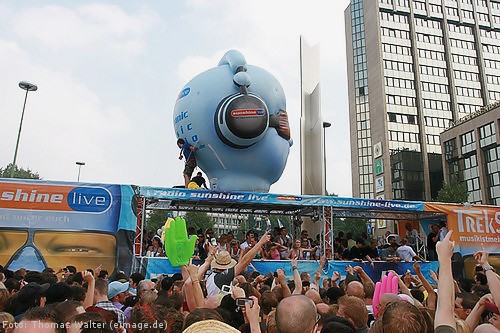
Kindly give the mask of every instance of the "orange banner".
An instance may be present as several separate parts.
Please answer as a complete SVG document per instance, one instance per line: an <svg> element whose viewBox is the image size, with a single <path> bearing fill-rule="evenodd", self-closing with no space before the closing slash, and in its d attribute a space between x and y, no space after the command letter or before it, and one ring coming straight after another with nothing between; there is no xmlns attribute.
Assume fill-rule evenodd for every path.
<svg viewBox="0 0 500 333"><path fill-rule="evenodd" d="M8 209L21 209L44 210L72 211L67 202L68 193L76 187L72 186L63 186L47 185L33 184L11 183L0 183L0 207Z"/></svg>
<svg viewBox="0 0 500 333"><path fill-rule="evenodd" d="M500 206L473 205L469 207L459 204L425 203L424 207L425 211L438 212L446 214L447 228L454 231L452 238L465 252L475 251L480 249L483 244L489 252L500 253Z"/></svg>

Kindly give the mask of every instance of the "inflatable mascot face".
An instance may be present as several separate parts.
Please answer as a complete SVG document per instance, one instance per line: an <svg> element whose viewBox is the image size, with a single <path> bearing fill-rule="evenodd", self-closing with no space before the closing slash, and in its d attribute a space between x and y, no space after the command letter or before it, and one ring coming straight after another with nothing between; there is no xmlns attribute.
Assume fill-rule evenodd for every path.
<svg viewBox="0 0 500 333"><path fill-rule="evenodd" d="M237 51L231 50L224 55L217 66L200 74L187 83L179 94L174 110L174 125L177 137L183 139L196 148L195 155L199 166L207 175L210 181L211 189L219 191L243 191L268 192L271 184L276 182L283 172L292 142L290 135L284 92L276 78L264 69L246 64L244 56Z"/></svg>

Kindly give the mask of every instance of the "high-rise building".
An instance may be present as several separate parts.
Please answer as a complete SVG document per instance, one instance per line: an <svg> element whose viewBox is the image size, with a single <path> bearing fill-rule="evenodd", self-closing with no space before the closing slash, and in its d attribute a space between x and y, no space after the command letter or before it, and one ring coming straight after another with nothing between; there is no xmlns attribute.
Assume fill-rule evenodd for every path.
<svg viewBox="0 0 500 333"><path fill-rule="evenodd" d="M454 125L442 133L440 137L443 151L443 168L446 182L451 182L452 177L465 184L468 194L468 203L500 205L500 148L499 144L500 140L500 103L497 102L457 121Z"/></svg>
<svg viewBox="0 0 500 333"><path fill-rule="evenodd" d="M443 178L439 135L455 121L493 102L500 100L500 0L352 0L345 13L348 74L349 107L351 131L351 147L353 196L367 198L419 200L432 200L442 185Z"/></svg>

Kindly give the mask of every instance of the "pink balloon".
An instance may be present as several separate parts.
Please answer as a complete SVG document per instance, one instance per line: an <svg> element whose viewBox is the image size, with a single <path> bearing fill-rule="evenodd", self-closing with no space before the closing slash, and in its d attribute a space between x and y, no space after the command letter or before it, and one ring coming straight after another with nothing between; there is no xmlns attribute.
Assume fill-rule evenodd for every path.
<svg viewBox="0 0 500 333"><path fill-rule="evenodd" d="M385 275L382 279L381 289L380 294L382 295L386 293L388 288L387 289L388 277L386 276Z"/></svg>
<svg viewBox="0 0 500 333"><path fill-rule="evenodd" d="M373 311L375 318L378 318L378 305L380 301L380 299L381 293L380 295L381 287L381 282L377 282L375 285L374 295L372 301L372 305Z"/></svg>
<svg viewBox="0 0 500 333"><path fill-rule="evenodd" d="M398 283L399 277L397 276L393 276L392 279L391 289L391 293L398 294Z"/></svg>

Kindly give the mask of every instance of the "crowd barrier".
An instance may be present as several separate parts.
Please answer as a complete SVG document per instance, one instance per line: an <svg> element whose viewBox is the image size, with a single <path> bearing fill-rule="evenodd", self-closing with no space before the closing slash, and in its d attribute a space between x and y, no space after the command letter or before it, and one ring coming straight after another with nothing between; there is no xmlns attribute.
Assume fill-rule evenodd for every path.
<svg viewBox="0 0 500 333"><path fill-rule="evenodd" d="M328 261L325 265L322 271L321 278L331 277L334 271L340 272L343 279L346 274L345 268L349 265L353 266L361 266L366 273L375 281L379 281L384 273L390 270L394 270L400 275L409 270L414 275L413 262L402 262L394 263L382 261L374 261L374 268L368 263L363 264L359 262L347 261ZM154 257L140 257L140 264L143 268L147 279L156 278L162 274L166 274L170 275L181 271L179 267L173 267L168 258ZM293 279L293 274L289 260L253 260L252 265L258 271L263 274L276 271L278 268L282 268L285 272L287 279ZM298 261L298 266L299 272L307 272L313 277L319 266L319 261L311 260ZM428 280L430 280L429 274L431 270L438 272L438 261L431 262L420 262L421 271ZM250 266L247 271L251 272L253 270Z"/></svg>

